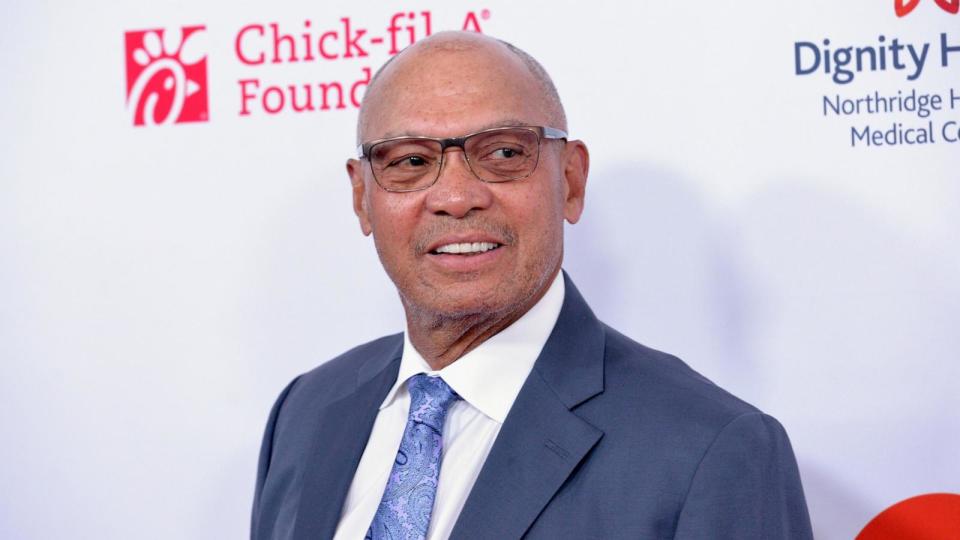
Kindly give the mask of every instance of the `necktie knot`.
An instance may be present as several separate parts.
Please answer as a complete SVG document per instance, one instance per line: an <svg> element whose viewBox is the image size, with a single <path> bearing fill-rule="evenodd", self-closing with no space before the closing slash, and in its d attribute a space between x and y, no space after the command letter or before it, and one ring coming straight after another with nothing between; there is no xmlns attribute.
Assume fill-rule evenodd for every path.
<svg viewBox="0 0 960 540"><path fill-rule="evenodd" d="M419 374L412 377L408 383L408 388L411 398L409 417L410 421L427 425L438 433L442 433L445 417L450 405L460 397L439 377L431 377L425 374Z"/></svg>

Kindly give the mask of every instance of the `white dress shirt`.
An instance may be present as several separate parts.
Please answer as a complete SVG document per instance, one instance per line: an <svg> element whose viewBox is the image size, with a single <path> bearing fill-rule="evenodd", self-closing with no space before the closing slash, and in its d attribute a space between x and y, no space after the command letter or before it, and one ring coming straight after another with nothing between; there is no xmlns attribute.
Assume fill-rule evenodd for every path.
<svg viewBox="0 0 960 540"><path fill-rule="evenodd" d="M368 530L386 487L407 421L410 402L406 381L418 372L441 377L463 399L453 403L448 411L443 431L442 461L437 493L427 536L428 540L448 538L507 415L558 319L564 297L564 281L559 272L544 297L518 320L453 363L439 371L433 371L405 335L403 352L397 380L382 403L346 498L334 540L362 540Z"/></svg>

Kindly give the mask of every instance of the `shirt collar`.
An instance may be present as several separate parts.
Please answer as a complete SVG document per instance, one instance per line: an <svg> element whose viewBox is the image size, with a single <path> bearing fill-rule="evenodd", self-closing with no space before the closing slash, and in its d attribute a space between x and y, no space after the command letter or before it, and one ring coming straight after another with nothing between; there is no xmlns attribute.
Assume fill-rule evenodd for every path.
<svg viewBox="0 0 960 540"><path fill-rule="evenodd" d="M448 366L438 371L433 371L417 350L411 344L408 331L404 333L404 346L397 380L380 406L381 410L392 404L408 379L419 373L442 377L447 384L468 403L490 418L502 424L558 319L565 295L563 274L558 272L546 294L518 320Z"/></svg>

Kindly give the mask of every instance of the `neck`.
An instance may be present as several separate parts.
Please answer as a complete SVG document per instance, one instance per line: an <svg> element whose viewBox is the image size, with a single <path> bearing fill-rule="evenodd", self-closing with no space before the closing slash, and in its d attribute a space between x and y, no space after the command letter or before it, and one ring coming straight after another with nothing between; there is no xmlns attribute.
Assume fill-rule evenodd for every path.
<svg viewBox="0 0 960 540"><path fill-rule="evenodd" d="M527 300L502 311L482 313L453 315L422 311L404 301L409 340L432 369L438 371L453 363L486 341L514 323L542 299L553 283L554 276L538 291Z"/></svg>

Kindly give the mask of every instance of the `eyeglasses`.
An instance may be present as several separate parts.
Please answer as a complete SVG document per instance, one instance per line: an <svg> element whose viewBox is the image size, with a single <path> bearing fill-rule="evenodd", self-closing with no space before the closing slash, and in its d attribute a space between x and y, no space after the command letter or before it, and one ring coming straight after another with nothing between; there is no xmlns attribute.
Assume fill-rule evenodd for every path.
<svg viewBox="0 0 960 540"><path fill-rule="evenodd" d="M511 181L529 177L536 169L539 158L541 140L567 140L567 133L556 128L536 126L519 126L494 128L454 138L402 137L375 140L360 145L357 149L360 159L369 160L375 181L385 190L391 192L408 192L422 190L430 187L438 180L442 167L445 150L450 147L458 147L463 149L468 169L481 181L495 183Z"/></svg>

